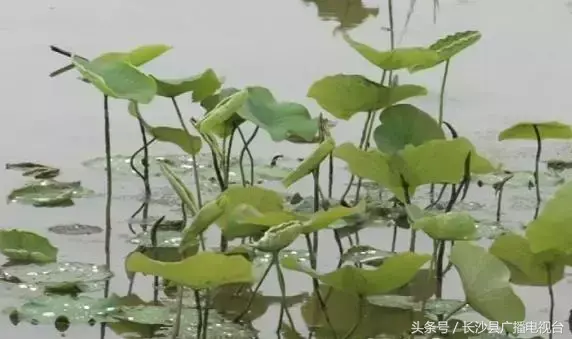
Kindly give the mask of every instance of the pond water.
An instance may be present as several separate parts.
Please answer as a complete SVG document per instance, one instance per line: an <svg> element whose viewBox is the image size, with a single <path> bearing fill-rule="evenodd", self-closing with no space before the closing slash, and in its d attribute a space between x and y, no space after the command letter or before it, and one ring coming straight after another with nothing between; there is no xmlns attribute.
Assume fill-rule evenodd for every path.
<svg viewBox="0 0 572 339"><path fill-rule="evenodd" d="M174 1L164 2L153 0L125 1L100 0L95 2L22 0L8 4L0 13L0 37L3 42L0 86L5 122L1 127L0 161L4 163L26 161L45 163L61 168L63 181L82 180L82 185L95 191L97 196L79 200L69 208L37 208L16 204L0 205L1 227L26 229L45 235L60 249L60 260L104 264L104 234L62 235L47 231L50 226L75 223L104 226L105 178L102 161L88 168L83 162L104 155L101 97L93 88L78 81L73 71L53 79L47 74L68 62L65 58L49 51L48 45L56 45L89 57L109 50L124 50L146 43L166 43L175 48L143 69L164 77L178 77L196 74L209 67L225 77L227 86L261 85L270 88L278 98L302 103L316 113L320 111L314 100L305 97L310 84L324 76L338 73L363 74L375 80L380 72L354 52L333 29L341 22L352 27L352 38L382 49L389 48L386 2L350 0L310 0ZM434 23L432 1L419 1L406 31L402 33L410 2L395 1L395 24L399 45L425 45L445 35L459 31L478 30L484 34L480 42L452 61L445 100L445 117L485 155L513 170L533 170L535 143L497 141L498 132L521 120L557 120L570 124L569 80L572 75L572 47L568 44L572 23L569 4L564 0L442 0ZM129 287L122 259L134 249L126 220L139 206L143 188L136 177L117 170L114 182L113 223L111 269L115 273L110 290L123 296ZM122 101L111 103L112 154L129 156L140 146L139 129ZM505 196L505 227L519 227L533 216L534 192L523 185L506 189ZM437 113L442 67L412 75L400 74L400 82L425 85L430 94L412 102L430 113ZM515 289L527 306L526 320L539 322L548 319L548 296L545 288L519 287ZM162 178L152 177L154 194L160 202L151 206L151 217L178 218L175 196ZM53 328L21 324L13 327L7 316L0 318L4 338L58 338L61 334ZM273 143L261 132L252 150L258 158L269 159L278 152L293 158L308 155L309 148ZM495 204L492 187L472 188L467 203L481 219L494 220ZM571 275L555 286L556 300L555 319L565 325L572 305ZM158 100L142 111L150 123L177 124L168 100ZM364 115L337 125L333 134L338 142L359 140ZM361 233L362 243L385 249L391 244L391 229L365 229ZM273 338L279 306L273 303L265 315L254 322L262 338ZM327 235L319 247L324 271L335 267L337 260L336 244ZM570 158L570 143L545 143L543 159ZM293 295L310 290L310 281L298 273L287 273L288 293ZM450 300L464 296L457 273L448 273L443 294ZM100 328L73 324L65 335L70 338L100 338ZM5 171L0 177L0 186L5 195L25 182L18 172ZM0 308L20 305L24 299L12 289L0 289ZM152 298L151 279L138 278L133 291L144 299ZM153 155L177 154L177 148L156 144L152 150ZM278 285L271 279L263 286L264 295L279 295ZM198 117L202 110L181 99L184 112ZM432 244L426 237L418 241L418 251L430 253ZM338 196L345 186L348 176L340 173L335 186ZM547 174L544 195L548 197L556 188ZM309 177L293 188L308 195ZM407 249L409 237L405 232L399 238L398 249ZM294 318L302 323L297 306L293 307ZM293 249L305 249L304 242L294 244ZM106 339L119 337L108 329ZM555 335L565 339L571 334Z"/></svg>

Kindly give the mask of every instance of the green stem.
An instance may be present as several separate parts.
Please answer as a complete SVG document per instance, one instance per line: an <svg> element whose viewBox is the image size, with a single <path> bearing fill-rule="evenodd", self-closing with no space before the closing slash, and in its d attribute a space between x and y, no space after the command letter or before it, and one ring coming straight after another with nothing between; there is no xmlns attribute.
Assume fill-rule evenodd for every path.
<svg viewBox="0 0 572 339"><path fill-rule="evenodd" d="M106 265L107 269L111 269L111 233L112 229L111 222L112 189L112 179L111 156L111 137L109 113L109 100L107 95L104 95L104 118L105 140L106 168L106 195L105 218L105 247ZM104 292L104 297L107 298L109 294L109 288L106 288Z"/></svg>
<svg viewBox="0 0 572 339"><path fill-rule="evenodd" d="M287 306L286 291L286 284L285 280L279 261L277 253L273 253L273 260L276 268L278 280L281 292L281 307L285 312L288 319L290 323L292 330L296 331L293 319ZM281 324L280 322L277 332L280 332Z"/></svg>
<svg viewBox="0 0 572 339"><path fill-rule="evenodd" d="M553 283L552 279L551 268L552 268L550 264L546 264L547 280L547 285L549 296L550 307L549 316L549 322L551 327L554 323L555 300L555 299L553 287ZM549 339L553 339L553 331L549 331Z"/></svg>
<svg viewBox="0 0 572 339"><path fill-rule="evenodd" d="M207 339L208 337L208 327L210 304L209 299L210 301L210 294L207 289L207 291L205 299L206 300L204 309L203 310L203 316L202 335L202 339Z"/></svg>
<svg viewBox="0 0 572 339"><path fill-rule="evenodd" d="M172 339L176 339L179 337L181 324L182 311L183 307L183 302L184 290L183 286L178 285L177 288L177 311L175 319L175 323L173 327L173 332L171 337Z"/></svg>
<svg viewBox="0 0 572 339"><path fill-rule="evenodd" d="M438 251L436 261L436 288L435 292L436 298L441 299L442 297L443 275L443 265L445 250L445 241L439 240L438 239L437 244Z"/></svg>
<svg viewBox="0 0 572 339"><path fill-rule="evenodd" d="M539 182L539 166L542 149L542 145L540 133L537 125L535 123L533 126L537 142L537 150L535 160L535 168L534 177L536 192L536 196L537 202L535 210L534 219L538 218L538 215L541 203L540 187Z"/></svg>
<svg viewBox="0 0 572 339"><path fill-rule="evenodd" d="M242 312L237 316L234 318L234 322L237 322L241 320L246 314L250 309L257 293L259 290L264 280L265 280L271 269L274 265L275 263L276 262L272 261L271 262L266 269L263 274L261 278L257 284L248 301L246 306Z"/></svg>
<svg viewBox="0 0 572 339"><path fill-rule="evenodd" d="M135 110L137 114L143 146L143 157L142 161L143 167L143 178L145 195L144 198L143 216L144 222L142 225L146 229L149 210L149 202L151 197L151 193L149 171L149 152L147 138L144 123L140 115L138 104L134 103Z"/></svg>
<svg viewBox="0 0 572 339"><path fill-rule="evenodd" d="M334 168L333 153L330 153L328 157L328 166L329 164L328 170L329 168L328 175L328 198L332 200L333 192L334 172Z"/></svg>
<svg viewBox="0 0 572 339"><path fill-rule="evenodd" d="M444 110L444 102L445 92L448 74L450 62L449 58L445 63L443 78L442 78L440 94L439 101L439 111L438 122L440 126L443 124Z"/></svg>
<svg viewBox="0 0 572 339"><path fill-rule="evenodd" d="M198 336L199 338L202 333L203 329L203 317L201 304L200 293L198 290L194 290L194 296L197 313L198 317L197 322L197 338Z"/></svg>
<svg viewBox="0 0 572 339"><path fill-rule="evenodd" d="M238 130L244 145L240 153L239 159L239 163L241 175L243 186L245 186L246 182L244 171L243 161L245 153L248 154L250 163L250 185L254 186L254 160L251 152L250 151L249 146L255 138L260 128L257 126L251 135L248 140L246 140L244 134L240 128Z"/></svg>
<svg viewBox="0 0 572 339"><path fill-rule="evenodd" d="M200 185L200 179L198 169L198 163L197 158L195 153L191 154L191 159L193 163L193 173L195 188L197 196L197 202L199 210L203 206L202 199L202 195ZM175 110L181 126L185 132L189 137L189 142L192 144L191 135L187 127L183 118L182 113L175 97L172 97L171 100ZM199 239L202 251L204 251L206 247L204 237L201 232ZM184 221L186 224L186 218L185 207L183 207L183 213Z"/></svg>

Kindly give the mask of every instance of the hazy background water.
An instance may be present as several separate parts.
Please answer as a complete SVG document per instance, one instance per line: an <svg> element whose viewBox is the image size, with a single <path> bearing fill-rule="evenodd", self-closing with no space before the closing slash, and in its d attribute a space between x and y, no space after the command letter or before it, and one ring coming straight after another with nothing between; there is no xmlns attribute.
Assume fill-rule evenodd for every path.
<svg viewBox="0 0 572 339"><path fill-rule="evenodd" d="M142 44L163 43L172 45L174 49L144 68L160 77L190 76L210 67L226 78L226 86L260 85L270 88L277 98L304 103L315 115L321 111L314 101L305 97L309 86L321 77L335 73L363 74L375 80L381 73L352 50L333 30L339 23L334 20L319 20L316 2L295 0L125 1L100 0L94 2L21 0L4 4L0 16L2 115L0 153L0 162L35 161L61 167L64 173L62 179L81 180L84 185L99 192L104 191L104 173L81 166L82 161L103 155L102 98L93 88L76 80L75 71L51 80L47 73L67 63L64 58L49 51L48 45L54 44L88 57L112 50L126 50ZM447 34L467 30L481 30L482 41L452 60L445 104L445 118L454 124L462 135L469 137L483 153L513 169L533 169L534 143L497 142L497 132L521 120L558 120L571 124L570 112L569 81L572 75L571 16L568 3L563 0L485 0L459 1L441 0L436 24L433 20L433 1L420 1L399 46L426 45ZM0 206L2 226L24 228L47 234L46 229L53 224L74 222L103 225L103 199L78 200L75 207L63 209L40 209L12 204ZM382 29L388 25L386 1L363 1L368 10L360 11L360 1L352 0L348 9L352 19L345 18L343 23L365 21L349 33L357 40L381 49L389 47L389 34ZM127 291L122 259L133 247L124 243L128 232L125 221L138 204L135 200L117 199L113 208L115 225L113 267L116 274L111 286L118 294ZM113 154L130 154L140 146L139 127L127 113L125 103L113 102L111 106ZM103 263L103 235L75 238L49 235L50 240L59 247L62 259ZM414 74L400 74L400 83L417 83L427 87L429 94L412 102L429 112L436 114L442 67ZM528 306L527 319L537 321L547 319L547 297L545 289L517 289ZM277 152L297 156L310 150L283 143L270 146L267 137L261 133L253 150L260 156L272 156ZM142 112L151 123L177 124L168 100L157 100ZM25 325L15 327L0 319L3 335L7 338L58 337L56 330L38 332L37 328ZM351 121L339 123L335 131L336 141L358 141L364 117L357 117ZM564 322L572 303L569 278L557 286L556 318ZM543 158L570 157L570 144L548 142ZM0 177L0 188L5 195L23 182L19 174L5 171ZM395 26L399 38L409 5L409 1L395 1ZM511 218L522 220L531 218L530 199L521 197ZM444 294L449 297L462 296L454 274ZM67 337L96 338L98 330L89 335L78 327L71 327ZM185 113L197 116L203 111L181 99ZM276 321L270 315L257 323L272 332ZM174 148L161 145L153 147L154 154L175 152ZM322 17L334 1L317 1L322 9ZM291 283L292 294L307 287L306 283ZM140 295L150 297L148 285L138 284ZM268 285L264 292L277 295L277 286ZM420 250L431 250L427 241L421 244ZM9 299L2 298L0 306L10 305ZM346 10L333 6L342 17ZM340 175L340 185L348 180ZM302 281L300 275L291 281Z"/></svg>

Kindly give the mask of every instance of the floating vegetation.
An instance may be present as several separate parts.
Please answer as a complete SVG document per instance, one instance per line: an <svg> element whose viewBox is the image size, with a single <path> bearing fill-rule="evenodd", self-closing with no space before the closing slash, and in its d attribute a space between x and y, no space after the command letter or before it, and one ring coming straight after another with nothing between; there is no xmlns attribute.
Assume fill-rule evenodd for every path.
<svg viewBox="0 0 572 339"><path fill-rule="evenodd" d="M97 234L103 232L102 228L98 226L88 225L76 223L72 223L74 224L69 224L55 225L48 228L50 232L61 235L88 235Z"/></svg>
<svg viewBox="0 0 572 339"><path fill-rule="evenodd" d="M49 179L30 182L20 188L13 190L8 196L8 202L16 202L24 204L30 204L36 207L65 207L74 205L73 199L78 198L87 197L93 194L93 191L82 187L80 181L72 182L61 182Z"/></svg>

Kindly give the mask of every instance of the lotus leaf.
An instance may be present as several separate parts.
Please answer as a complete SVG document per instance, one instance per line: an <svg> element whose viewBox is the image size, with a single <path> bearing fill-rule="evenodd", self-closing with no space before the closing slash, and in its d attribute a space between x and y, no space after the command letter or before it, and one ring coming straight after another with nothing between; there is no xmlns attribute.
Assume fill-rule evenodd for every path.
<svg viewBox="0 0 572 339"><path fill-rule="evenodd" d="M18 230L14 229L15 230L0 230L0 251L9 259L13 261L24 262L42 263L55 262L57 258L58 249L51 244L48 239L32 232Z"/></svg>

